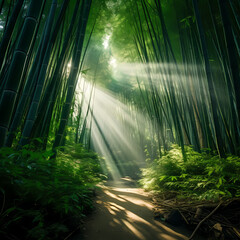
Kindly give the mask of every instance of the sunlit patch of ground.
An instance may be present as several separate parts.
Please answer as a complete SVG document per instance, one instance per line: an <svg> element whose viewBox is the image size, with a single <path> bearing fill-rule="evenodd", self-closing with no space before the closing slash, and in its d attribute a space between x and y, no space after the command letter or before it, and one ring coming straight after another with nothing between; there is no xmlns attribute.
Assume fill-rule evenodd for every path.
<svg viewBox="0 0 240 240"><path fill-rule="evenodd" d="M173 230L169 227L154 219L152 209L153 207L146 193L141 189L137 188L134 182L129 179L122 179L119 181L108 182L99 192L96 203L96 210L87 222L83 236L74 238L74 240L82 239L87 240L92 240L96 239L101 240L159 240L157 239L166 240L185 240L192 232L187 232L182 229L177 229Z"/></svg>

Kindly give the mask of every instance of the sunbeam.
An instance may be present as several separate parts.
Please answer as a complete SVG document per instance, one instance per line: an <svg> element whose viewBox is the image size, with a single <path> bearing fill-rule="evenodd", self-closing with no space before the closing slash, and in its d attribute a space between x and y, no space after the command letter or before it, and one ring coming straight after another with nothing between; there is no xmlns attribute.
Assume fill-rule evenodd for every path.
<svg viewBox="0 0 240 240"><path fill-rule="evenodd" d="M148 132L148 124L146 124L146 118L131 106L123 103L119 100L110 92L99 87L95 87L93 101L93 109L88 117L90 123L92 120L91 136L91 142L93 149L102 155L108 170L111 177L116 180L124 176L130 176L134 178L138 177L139 169L145 166L145 158L143 140ZM80 88L86 87L84 93L83 115L86 114L88 104L90 100L90 94L91 84L83 81Z"/></svg>

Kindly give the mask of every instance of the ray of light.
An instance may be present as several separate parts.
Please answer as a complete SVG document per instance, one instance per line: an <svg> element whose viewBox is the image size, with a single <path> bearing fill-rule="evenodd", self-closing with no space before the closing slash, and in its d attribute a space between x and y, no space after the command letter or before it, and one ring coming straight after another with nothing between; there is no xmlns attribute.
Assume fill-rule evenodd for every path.
<svg viewBox="0 0 240 240"><path fill-rule="evenodd" d="M89 114L89 123L92 117L92 124L91 139L94 150L104 156L105 164L106 165L111 177L116 180L124 176L130 176L136 178L139 173L139 169L145 166L144 142L143 139L146 139L146 133L148 133L148 125L145 117L134 109L133 107L123 103L114 96L111 92L104 90L100 87L96 87L95 90L93 102L94 107L92 112L93 116ZM82 82L81 87L85 86L84 90L85 100L83 106L83 114L87 111L87 107L89 100L91 84Z"/></svg>

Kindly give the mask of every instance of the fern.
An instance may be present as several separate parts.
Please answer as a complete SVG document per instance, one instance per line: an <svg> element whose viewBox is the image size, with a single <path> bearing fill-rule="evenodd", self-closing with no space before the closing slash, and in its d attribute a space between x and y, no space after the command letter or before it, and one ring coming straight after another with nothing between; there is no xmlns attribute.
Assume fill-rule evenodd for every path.
<svg viewBox="0 0 240 240"><path fill-rule="evenodd" d="M89 211L93 208L92 201L92 189L97 183L101 181L103 175L100 167L99 158L95 153L88 152L80 145L66 146L63 153L60 150L54 165L50 159L53 153L50 151L33 151L29 146L17 151L11 148L2 148L0 151L0 187L1 193L0 204L3 208L0 217L0 238L5 236L10 232L16 233L16 238L24 236L24 239L45 239L58 239L61 234L68 231ZM4 201L1 196L4 196Z"/></svg>
<svg viewBox="0 0 240 240"><path fill-rule="evenodd" d="M148 161L149 167L142 170L142 178L139 183L146 189L160 192L167 191L177 191L179 196L179 197L184 196L201 199L215 200L221 198L225 198L238 197L240 190L240 158L236 156L231 155L221 159L217 156L210 153L209 149L203 149L201 153L196 152L189 146L185 146L186 158L185 162L183 158L181 148L174 144L172 147L162 158L156 159L151 163Z"/></svg>

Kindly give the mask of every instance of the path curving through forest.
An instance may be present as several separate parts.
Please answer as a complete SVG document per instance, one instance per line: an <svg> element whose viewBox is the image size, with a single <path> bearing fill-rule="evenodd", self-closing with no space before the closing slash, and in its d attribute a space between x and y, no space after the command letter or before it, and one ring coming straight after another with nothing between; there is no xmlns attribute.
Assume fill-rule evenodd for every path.
<svg viewBox="0 0 240 240"><path fill-rule="evenodd" d="M179 229L173 229L166 225L154 219L152 211L153 207L147 194L141 189L136 187L135 183L126 178L119 181L115 181L109 182L103 186L98 190L96 204L96 211L90 216L86 222L84 231L81 235L75 236L72 240L128 240L188 240L189 232L181 228Z"/></svg>

